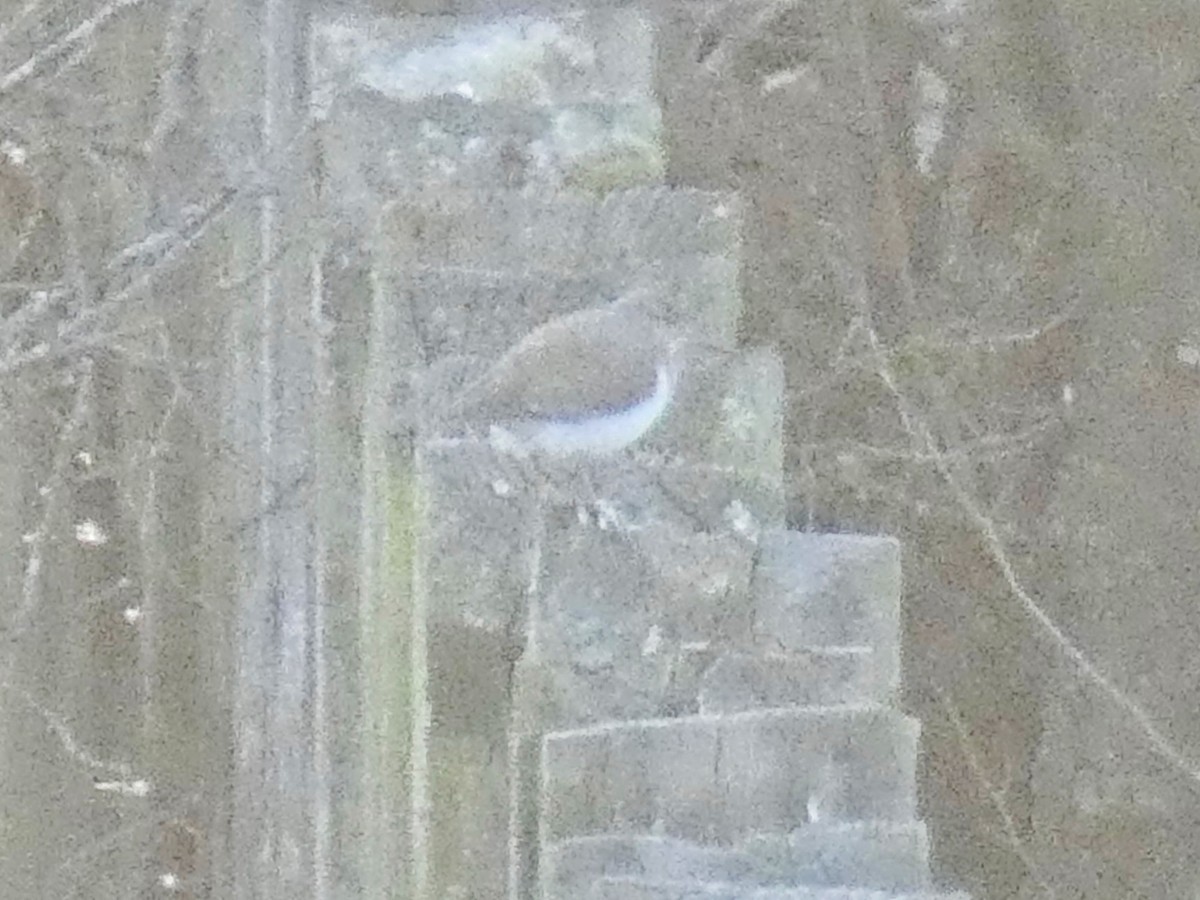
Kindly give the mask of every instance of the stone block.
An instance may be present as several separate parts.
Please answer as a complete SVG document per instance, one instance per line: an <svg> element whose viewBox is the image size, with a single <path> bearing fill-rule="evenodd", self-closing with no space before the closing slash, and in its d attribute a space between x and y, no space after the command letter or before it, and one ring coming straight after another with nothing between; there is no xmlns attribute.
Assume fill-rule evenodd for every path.
<svg viewBox="0 0 1200 900"><path fill-rule="evenodd" d="M542 586L531 614L536 658L549 670L556 702L551 717L542 727L552 728L623 717L657 716L663 714L678 642L650 562L616 531L603 532L591 525L567 526L555 514L548 525L541 582ZM562 519L573 515L570 510L558 509Z"/></svg>
<svg viewBox="0 0 1200 900"><path fill-rule="evenodd" d="M576 273L623 267L632 259L646 261L722 256L736 259L740 244L741 210L734 194L659 187L616 190L600 199L581 193L519 192L500 188L485 192L442 191L399 197L385 206L381 214L378 241L382 259L402 272L414 265L492 270L515 268Z"/></svg>
<svg viewBox="0 0 1200 900"><path fill-rule="evenodd" d="M886 673L891 689L898 688L901 575L899 542L891 537L777 532L764 536L753 588L756 640L789 654L814 648L842 648L842 652L872 652L879 673Z"/></svg>
<svg viewBox="0 0 1200 900"><path fill-rule="evenodd" d="M314 29L314 54L318 79L328 94L353 83L367 87L397 102L414 102L425 98L452 95L480 104L512 103L533 106L558 106L594 102L639 102L653 97L653 33L639 11L626 7L533 15L511 12L504 16L420 15L366 19L344 17L318 22Z"/></svg>
<svg viewBox="0 0 1200 900"><path fill-rule="evenodd" d="M317 128L332 200L342 209L380 205L384 198L402 194L433 194L448 190L491 191L498 187L547 190L574 189L600 191L658 182L665 166L660 145L660 114L651 102L611 104L593 103L556 108L504 103L481 105L463 97L447 96L400 103L378 93L358 86L339 95Z"/></svg>
<svg viewBox="0 0 1200 900"><path fill-rule="evenodd" d="M637 11L626 8L536 16L512 12L505 17L417 16L329 19L315 25L312 55L316 70L313 108L317 118L331 196L347 215L362 216L379 207L378 198L405 191L482 190L497 186L557 188L573 187L597 191L660 180L666 166L660 144L661 116L653 95L653 35Z"/></svg>
<svg viewBox="0 0 1200 900"><path fill-rule="evenodd" d="M680 383L677 400L658 428L646 438L647 446L722 470L738 483L746 497L755 497L761 528L781 523L783 511L782 483L783 457L781 427L785 389L782 362L769 347L734 353L703 352L692 359Z"/></svg>
<svg viewBox="0 0 1200 900"><path fill-rule="evenodd" d="M880 819L911 820L915 814L915 771L919 723L890 710L865 707L831 707L622 722L549 734L544 739L542 757L542 843L586 835L654 831L703 842L719 843L737 840L761 831L788 830L808 823Z"/></svg>
<svg viewBox="0 0 1200 900"><path fill-rule="evenodd" d="M856 648L811 648L787 653L730 651L723 653L704 669L697 688L699 710L707 714L791 706L880 703L891 701L895 683L892 659L880 658L871 647Z"/></svg>
<svg viewBox="0 0 1200 900"><path fill-rule="evenodd" d="M711 522L697 521L657 489L652 473L625 465L586 467L587 476L568 481L564 491L573 491L574 503L566 497L547 508L537 600L531 614L534 654L547 671L549 703L543 727L560 728L616 718L674 716L697 709L697 680L688 670L689 647L747 645L750 639L749 590L755 546L715 516Z"/></svg>
<svg viewBox="0 0 1200 900"><path fill-rule="evenodd" d="M487 447L486 446L425 447L418 456L418 475L421 487L422 530L421 561L428 599L430 627L473 628L502 635L523 628L524 600L530 578L528 551L533 514L533 497L527 493L508 490L505 470L496 468L503 463Z"/></svg>
<svg viewBox="0 0 1200 900"><path fill-rule="evenodd" d="M948 893L922 891L901 894L856 887L831 887L807 886L786 888L749 886L733 882L708 882L696 880L661 880L630 878L605 878L595 882L588 896L591 900L969 900L968 894L957 892Z"/></svg>
<svg viewBox="0 0 1200 900"><path fill-rule="evenodd" d="M777 884L852 885L892 891L914 891L928 888L931 882L928 832L923 822L869 821L806 826L784 834L757 834L742 842L740 849L757 860L768 877Z"/></svg>
<svg viewBox="0 0 1200 900"><path fill-rule="evenodd" d="M598 835L565 841L543 848L540 857L542 868L542 898L576 897L587 892L593 882L603 878L692 879L710 881L736 881L748 884L758 883L756 860L742 853L673 838L651 835Z"/></svg>

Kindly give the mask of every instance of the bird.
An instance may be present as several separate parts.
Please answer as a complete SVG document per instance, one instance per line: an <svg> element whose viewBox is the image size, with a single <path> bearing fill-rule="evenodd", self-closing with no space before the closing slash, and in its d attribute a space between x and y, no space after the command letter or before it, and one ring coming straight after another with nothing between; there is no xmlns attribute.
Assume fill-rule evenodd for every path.
<svg viewBox="0 0 1200 900"><path fill-rule="evenodd" d="M683 338L672 333L648 306L646 292L638 292L599 306L567 314L539 325L504 354L473 388L469 388L456 406L465 420L486 430L490 444L495 450L520 458L554 459L610 456L634 444L659 423L676 398Z"/></svg>

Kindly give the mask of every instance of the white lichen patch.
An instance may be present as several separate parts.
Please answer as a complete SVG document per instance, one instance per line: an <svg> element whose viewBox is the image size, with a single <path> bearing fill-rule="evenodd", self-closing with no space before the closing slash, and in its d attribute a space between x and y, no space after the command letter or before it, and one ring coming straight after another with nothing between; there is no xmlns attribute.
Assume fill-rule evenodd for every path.
<svg viewBox="0 0 1200 900"><path fill-rule="evenodd" d="M921 63L915 74L915 84L917 96L917 108L913 133L913 139L917 170L924 175L930 174L932 158L944 136L944 111L949 97L948 84L935 72Z"/></svg>
<svg viewBox="0 0 1200 900"><path fill-rule="evenodd" d="M109 539L107 534L99 524L93 520L88 519L77 523L75 527L75 537L79 543L90 546L98 546L107 543Z"/></svg>

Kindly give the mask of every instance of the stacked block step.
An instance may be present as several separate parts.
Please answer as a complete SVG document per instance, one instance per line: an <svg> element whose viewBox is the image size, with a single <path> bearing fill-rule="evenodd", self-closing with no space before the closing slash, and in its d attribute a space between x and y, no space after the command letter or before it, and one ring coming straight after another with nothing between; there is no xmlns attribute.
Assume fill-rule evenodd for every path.
<svg viewBox="0 0 1200 900"><path fill-rule="evenodd" d="M919 724L893 708L899 677L900 547L889 539L785 531L782 468L783 370L774 352L737 348L741 211L735 195L662 186L661 118L654 92L655 47L648 19L633 8L611 9L492 17L339 18L317 23L312 53L319 75L313 101L328 200L338 213L330 241L366 239L383 310L376 327L396 359L421 363L394 366L388 390L396 417L421 448L413 458L425 513L419 545L425 616L413 633L429 662L416 704L429 706L423 758L411 762L428 780L424 833L403 851L425 853L422 897L665 899L950 897L931 891L926 830L916 818L915 772ZM635 455L573 467L560 480L586 486L573 495L538 493L523 470L482 445L438 441L455 392L539 323L646 286L670 300L669 316L706 349L686 370L675 404Z"/></svg>
<svg viewBox="0 0 1200 900"><path fill-rule="evenodd" d="M698 884L691 882L644 881L639 879L604 879L596 883L587 897L591 900L968 900L968 895L960 892L943 893L939 892L898 893L858 888L826 888L808 887L786 888L748 888L740 884Z"/></svg>
<svg viewBox="0 0 1200 900"><path fill-rule="evenodd" d="M543 897L564 898L593 889L597 896L639 896L820 897L816 889L853 888L931 896L927 834L917 819L915 785L919 724L891 707L898 678L899 546L891 539L841 535L813 535L777 530L761 536L754 572L740 601L749 610L742 634L726 625L689 648L708 659L688 686L674 685L696 714L612 721L549 731L542 740L540 831ZM729 678L730 660L736 661L740 678ZM585 713L563 716L578 724ZM837 666L819 665L828 656Z"/></svg>

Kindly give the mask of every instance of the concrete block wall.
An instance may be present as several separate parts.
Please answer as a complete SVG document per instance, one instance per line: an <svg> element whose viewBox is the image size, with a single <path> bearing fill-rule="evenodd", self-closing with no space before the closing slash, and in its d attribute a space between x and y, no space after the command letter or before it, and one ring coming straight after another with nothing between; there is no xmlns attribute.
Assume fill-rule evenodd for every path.
<svg viewBox="0 0 1200 900"><path fill-rule="evenodd" d="M652 31L635 8L500 17L344 18L317 23L313 54L320 76L314 98L330 196L348 230L366 221L382 342L402 361L389 373L393 412L417 448L407 460L421 489L420 598L412 633L419 676L413 676L412 824L403 853L414 856L412 895L433 898L801 898L934 897L927 834L918 817L914 776L921 728L893 706L899 679L900 547L890 538L789 532L783 518L781 413L785 386L780 360L768 349L736 346L741 215L735 195L663 186L661 119L654 94ZM671 317L703 339L667 418L635 453L535 473L481 445L439 441L443 411L464 381L542 321L648 285L671 299Z"/></svg>

